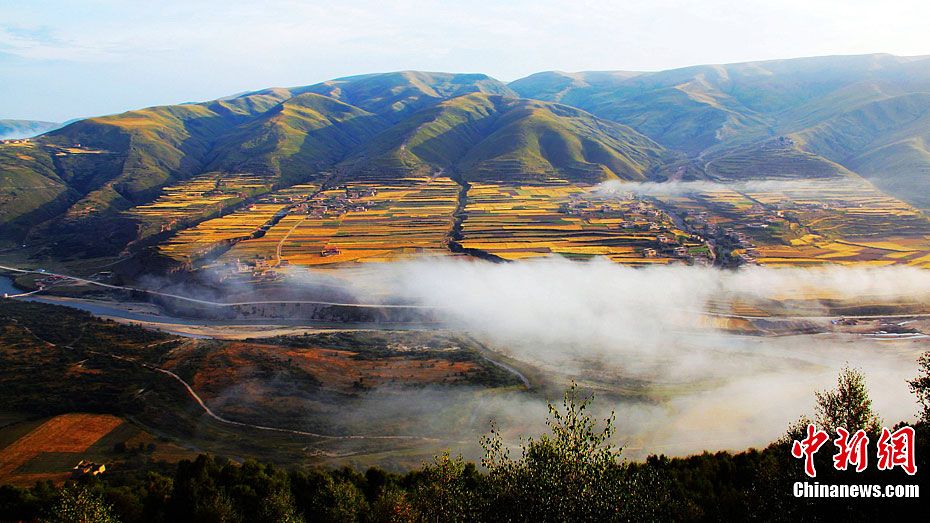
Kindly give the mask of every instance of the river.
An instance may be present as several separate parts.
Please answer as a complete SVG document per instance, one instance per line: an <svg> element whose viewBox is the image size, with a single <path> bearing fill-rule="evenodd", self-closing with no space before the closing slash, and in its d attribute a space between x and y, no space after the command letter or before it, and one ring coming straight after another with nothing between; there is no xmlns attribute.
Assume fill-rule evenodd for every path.
<svg viewBox="0 0 930 523"><path fill-rule="evenodd" d="M124 303L41 295L33 295L15 298L19 300L65 306L85 311L99 317L142 324L147 327L182 336L196 338L212 338L212 335L193 333L187 330L179 330L179 327L199 327L212 328L204 330L222 331L224 327L235 328L254 327L259 330L264 327L286 327L319 330L429 330L439 328L437 324L361 323L315 322L303 320L276 319L264 321L246 320L214 320L198 318L188 318L165 315L154 305L146 303ZM20 294L25 292L15 286L11 277L0 274L0 294Z"/></svg>

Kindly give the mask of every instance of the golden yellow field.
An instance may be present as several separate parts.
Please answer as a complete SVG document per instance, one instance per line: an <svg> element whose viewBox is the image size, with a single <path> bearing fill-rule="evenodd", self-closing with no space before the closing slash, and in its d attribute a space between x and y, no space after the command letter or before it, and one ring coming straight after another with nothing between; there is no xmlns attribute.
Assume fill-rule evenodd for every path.
<svg viewBox="0 0 930 523"><path fill-rule="evenodd" d="M459 186L447 177L403 179L392 183L352 183L343 188L322 191L307 205L293 210L262 237L240 242L223 256L221 261L230 262L237 260L244 262L257 259L267 260L274 266L285 260L288 264L317 266L349 262L382 261L414 253L446 253L445 243L452 226Z"/></svg>
<svg viewBox="0 0 930 523"><path fill-rule="evenodd" d="M225 209L237 204L245 199L267 192L271 187L271 182L260 177L248 175L208 173L193 178L177 185L164 188L161 196L150 204L138 206L126 211L126 214L138 220L143 226L143 237L168 231L183 229L200 220L220 213Z"/></svg>
<svg viewBox="0 0 930 523"><path fill-rule="evenodd" d="M219 253L218 263L269 277L281 265L326 266L359 262L380 262L417 254L451 254L450 240L474 254L486 253L508 260L557 255L580 259L601 256L623 264L713 263L716 254L711 244L745 263L776 265L862 264L877 265L905 264L930 267L930 223L926 216L903 202L887 196L860 179L840 177L811 182L747 185L709 187L684 195L639 196L603 193L562 180L550 180L544 185L470 184L460 216L464 217L458 232L453 228L461 186L444 175L375 179L321 189L311 183L271 192L260 177L215 174L201 176L167 190L156 202L128 211L151 225L160 223L161 230L181 230L158 246L161 253L179 261L190 262ZM237 211L189 227L183 224L230 205L240 205ZM241 205L246 196L253 204Z"/></svg>
<svg viewBox="0 0 930 523"><path fill-rule="evenodd" d="M265 196L254 203L225 216L205 221L196 226L181 231L159 246L159 250L162 254L181 261L190 261L206 254L219 245L227 241L249 237L280 212L315 193L319 186L309 184L295 186Z"/></svg>
<svg viewBox="0 0 930 523"><path fill-rule="evenodd" d="M463 247L482 250L505 259L512 260L556 254L572 257L606 256L613 261L630 264L668 263L677 257L686 259L687 255L672 256L659 239L663 235L671 241L689 235L675 227L666 215L646 202L618 197L596 197L586 188L565 183L557 186L520 186L512 187L490 184L473 184L469 190L461 243ZM688 239L681 244L689 253L702 248L701 242ZM647 254L646 249L654 249L654 255Z"/></svg>
<svg viewBox="0 0 930 523"><path fill-rule="evenodd" d="M71 413L57 416L47 421L0 451L0 482L18 484L31 484L36 481L45 479L60 480L66 478L70 471L63 471L56 473L17 473L17 469L44 453L75 453L74 465L81 460L80 453L84 452L101 438L123 423L121 419L111 415Z"/></svg>
<svg viewBox="0 0 930 523"><path fill-rule="evenodd" d="M836 178L817 182L787 183L767 189L742 192L728 188L713 189L685 196L660 197L665 204L686 213L685 221L704 234L710 234L705 228L714 227L740 239L734 254L743 254L756 263L767 265L865 264L875 266L902 264L930 267L930 223L925 215L899 200L884 195L865 182L852 178Z"/></svg>

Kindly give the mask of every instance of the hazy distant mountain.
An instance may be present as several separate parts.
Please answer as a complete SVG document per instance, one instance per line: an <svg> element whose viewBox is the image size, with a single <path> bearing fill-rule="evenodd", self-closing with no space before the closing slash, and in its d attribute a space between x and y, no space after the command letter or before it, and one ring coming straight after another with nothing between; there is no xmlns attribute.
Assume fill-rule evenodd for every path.
<svg viewBox="0 0 930 523"><path fill-rule="evenodd" d="M544 183L554 177L590 183L609 178L663 180L673 165L689 164L689 175L713 178L806 178L859 173L890 194L930 209L930 58L865 55L699 66L659 72L543 72L506 84L482 74L400 72L354 76L302 87L272 88L202 103L155 107L74 122L23 144L0 145L0 237L18 239L28 234L71 238L118 250L135 237L137 227L120 211L155 199L163 186L209 171L256 174L270 177L276 186L285 186L332 172L345 179L398 175L440 169L465 179Z"/></svg>
<svg viewBox="0 0 930 523"><path fill-rule="evenodd" d="M825 157L865 176L889 193L926 208L930 206L930 156L927 145L927 114L930 109L930 57L902 57L880 54L872 55L821 57L692 67L652 73L608 72L584 73L540 73L512 82L509 86L524 97L558 101L575 105L600 117L624 123L665 146L695 155L726 154L727 149L790 134L797 141L799 150Z"/></svg>
<svg viewBox="0 0 930 523"><path fill-rule="evenodd" d="M891 96L930 90L930 57L899 57L888 55L824 57L719 65L698 66L652 73L541 73L510 83L511 87L523 97L562 101L589 111L601 117L624 122L668 146L684 150L699 151L717 144L732 141L746 141L759 134L794 131L859 105ZM568 78L574 80L567 88L555 89Z"/></svg>
<svg viewBox="0 0 930 523"><path fill-rule="evenodd" d="M62 125L61 123L43 121L27 120L0 119L0 139L15 139L32 137L52 130Z"/></svg>

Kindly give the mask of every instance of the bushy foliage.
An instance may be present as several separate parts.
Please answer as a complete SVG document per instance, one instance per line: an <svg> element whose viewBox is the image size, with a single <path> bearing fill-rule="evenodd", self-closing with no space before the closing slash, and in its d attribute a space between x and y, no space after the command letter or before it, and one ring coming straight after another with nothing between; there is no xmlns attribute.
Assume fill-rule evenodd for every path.
<svg viewBox="0 0 930 523"><path fill-rule="evenodd" d="M908 381L909 386L911 390L916 396L921 409L919 413L920 420L925 423L930 423L930 351L923 354L918 360L919 374L916 378Z"/></svg>
<svg viewBox="0 0 930 523"><path fill-rule="evenodd" d="M52 507L44 521L50 523L109 523L119 521L112 513L112 508L105 503L102 496L83 485L70 484L62 488L57 501Z"/></svg>
<svg viewBox="0 0 930 523"><path fill-rule="evenodd" d="M563 397L561 410L550 404L547 425L551 432L536 439L530 438L522 447L522 456L518 459L512 459L500 433L495 430L481 442L486 452L482 462L488 470L488 487L491 505L512 507L514 513L536 521L576 521L597 519L606 520L618 519L623 512L624 468L619 459L622 449L612 445L609 440L615 431L613 414L600 426L587 412L593 398L579 398L577 387L573 384Z"/></svg>
<svg viewBox="0 0 930 523"><path fill-rule="evenodd" d="M446 451L420 468L399 476L373 467L363 474L353 469L283 469L249 460L240 464L207 455L178 463L172 472L167 465L149 464L154 470L134 475L120 475L69 483L60 489L47 482L28 489L0 486L0 520L46 521L201 522L374 522L519 521L652 521L837 520L861 521L906 514L920 507L919 499L806 499L792 497L792 483L805 480L801 461L791 457L786 439L759 450L752 449L735 454L721 451L680 458L651 456L641 463L621 460L621 448L611 443L614 432L614 415L598 421L589 414L592 397L582 398L576 386L567 391L560 406L549 405L548 433L525 440L514 458L496 428L482 440L485 451L483 469ZM818 480L823 484L919 484L926 487L923 471L930 467L928 446L917 444L917 476L906 476L903 471L878 471L874 466L863 472L833 470L830 451L816 455ZM830 398L852 398L857 405L867 405L864 383L845 368ZM916 424L918 442L930 437L927 424ZM844 413L851 409L840 406L830 412ZM875 420L869 408L869 415L851 419Z"/></svg>
<svg viewBox="0 0 930 523"><path fill-rule="evenodd" d="M872 403L868 393L864 374L859 370L846 366L840 371L835 389L816 393L816 422L818 426L830 433L835 433L837 428L846 428L851 434L861 429L871 434L879 433L881 426L881 419L872 411Z"/></svg>

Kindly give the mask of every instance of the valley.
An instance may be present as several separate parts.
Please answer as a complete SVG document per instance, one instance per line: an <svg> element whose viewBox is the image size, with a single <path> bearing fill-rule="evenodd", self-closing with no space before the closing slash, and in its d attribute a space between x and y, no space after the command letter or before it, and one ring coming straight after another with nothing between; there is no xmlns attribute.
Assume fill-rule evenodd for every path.
<svg viewBox="0 0 930 523"><path fill-rule="evenodd" d="M878 408L894 421L912 417L905 381L930 340L930 217L925 196L924 116L930 109L930 59L872 55L697 67L648 73L541 73L506 84L486 75L406 71L346 77L306 86L265 89L203 102L153 107L78 121L36 137L0 142L0 383L7 392L0 403L0 447L20 456L0 471L3 481L64 480L78 456L130 468L144 462L176 461L202 452L286 464L376 466L405 471L451 446L472 460L480 456L479 438L494 421L509 444L542 428L547 403L573 383L603 398L604 415L615 409L624 421L617 435L633 459L764 445L779 437L815 391L831 385L837 367L848 362L867 370ZM73 444L52 445L56 426L87 426ZM752 398L767 397L764 410Z"/></svg>

